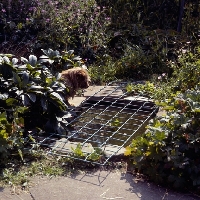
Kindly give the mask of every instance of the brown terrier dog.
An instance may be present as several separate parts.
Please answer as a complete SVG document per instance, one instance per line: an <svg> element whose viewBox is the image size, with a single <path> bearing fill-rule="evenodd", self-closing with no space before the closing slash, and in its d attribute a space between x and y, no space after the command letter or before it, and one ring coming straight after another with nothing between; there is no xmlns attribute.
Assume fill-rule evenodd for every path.
<svg viewBox="0 0 200 200"><path fill-rule="evenodd" d="M61 74L61 80L63 80L64 84L69 88L69 92L67 96L66 97L68 100L71 96L73 98L78 90L80 89L84 89L88 88L91 80L90 81L90 77L87 71L87 70L84 69L80 67L75 67L70 69L62 71Z"/></svg>

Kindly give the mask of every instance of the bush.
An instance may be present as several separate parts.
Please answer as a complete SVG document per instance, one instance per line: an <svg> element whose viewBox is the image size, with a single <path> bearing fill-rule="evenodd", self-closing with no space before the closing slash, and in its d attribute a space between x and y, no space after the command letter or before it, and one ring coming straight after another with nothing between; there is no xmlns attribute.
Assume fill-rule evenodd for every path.
<svg viewBox="0 0 200 200"><path fill-rule="evenodd" d="M200 186L200 160L199 162L200 150L199 146L200 140L200 90L196 88L196 91L187 90L184 94L180 94L167 103L165 107L168 111L165 116L156 118L147 127L146 133L143 136L139 137L132 141L131 145L127 148L126 155L132 155L133 165L141 172L148 175L153 180L159 183L172 185L176 188L196 187Z"/></svg>
<svg viewBox="0 0 200 200"><path fill-rule="evenodd" d="M30 55L28 60L22 56L19 60L12 55L0 54L0 60L0 119L1 127L0 131L1 143L0 153L6 155L10 152L7 150L14 147L21 148L27 139L33 139L32 136L37 135L48 135L54 133L59 135L66 134L66 128L69 118L73 116L67 111L68 106L65 97L68 93L68 89L59 78L60 77L59 72L65 69L83 65L80 57L74 55L72 50L61 54L57 51L53 51L52 49L44 50L43 51L45 55L41 56L39 60L35 55ZM30 138L26 137L31 134Z"/></svg>
<svg viewBox="0 0 200 200"><path fill-rule="evenodd" d="M199 158L200 154L200 106L199 69L199 48L197 48L196 54L188 53L184 54L180 59L179 66L175 67L174 78L168 81L168 85L167 87L164 80L164 85L160 84L157 90L156 84L149 84L137 86L129 85L127 89L131 92L136 91L144 91L157 101L157 105L162 106L163 109L166 110L166 114L160 117L154 118L147 127L146 133L133 140L131 144L126 149L125 154L130 156L132 163L137 170L149 176L154 181L159 183L171 185L175 188L184 189L184 188L197 189L200 185L200 162ZM159 89L163 89L161 93ZM158 100L158 95L161 99ZM163 95L162 99L160 95Z"/></svg>

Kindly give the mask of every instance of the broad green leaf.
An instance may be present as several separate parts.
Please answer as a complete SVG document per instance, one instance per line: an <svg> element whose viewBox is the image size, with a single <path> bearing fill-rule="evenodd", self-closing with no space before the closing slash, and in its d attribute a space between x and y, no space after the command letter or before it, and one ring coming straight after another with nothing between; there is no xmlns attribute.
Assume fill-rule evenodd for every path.
<svg viewBox="0 0 200 200"><path fill-rule="evenodd" d="M21 150L19 149L18 148L18 152L20 156L22 161L23 161L23 154Z"/></svg>
<svg viewBox="0 0 200 200"><path fill-rule="evenodd" d="M74 53L74 50L70 50L66 53L70 56Z"/></svg>
<svg viewBox="0 0 200 200"><path fill-rule="evenodd" d="M43 59L45 60L50 58L49 57L45 55L43 55L38 58Z"/></svg>
<svg viewBox="0 0 200 200"><path fill-rule="evenodd" d="M28 61L26 58L22 57L21 58L21 62L26 63L27 65Z"/></svg>
<svg viewBox="0 0 200 200"><path fill-rule="evenodd" d="M44 111L47 110L48 103L46 98L42 97L44 98L41 98L41 105Z"/></svg>
<svg viewBox="0 0 200 200"><path fill-rule="evenodd" d="M49 84L53 82L52 78L46 78L45 81L48 85Z"/></svg>
<svg viewBox="0 0 200 200"><path fill-rule="evenodd" d="M17 112L21 113L25 113L23 112L25 111L29 108L25 107L19 106L21 107L17 107Z"/></svg>
<svg viewBox="0 0 200 200"><path fill-rule="evenodd" d="M13 78L14 82L18 84L19 88L21 88L21 84L22 84L21 80L17 73L13 72L12 71L13 75Z"/></svg>
<svg viewBox="0 0 200 200"><path fill-rule="evenodd" d="M1 57L5 56L10 57L10 58L14 56L13 54L0 54L0 56L3 56Z"/></svg>
<svg viewBox="0 0 200 200"><path fill-rule="evenodd" d="M29 58L29 64L34 67L37 65L37 57L33 55L30 55Z"/></svg>
<svg viewBox="0 0 200 200"><path fill-rule="evenodd" d="M41 86L38 86L34 85L29 88L31 90L44 90L45 88Z"/></svg>
<svg viewBox="0 0 200 200"><path fill-rule="evenodd" d="M6 100L6 104L9 106L11 106L16 103L17 103L17 100L13 98L9 98Z"/></svg>
<svg viewBox="0 0 200 200"><path fill-rule="evenodd" d="M8 98L8 94L0 94L0 99L2 100L6 100Z"/></svg>
<svg viewBox="0 0 200 200"><path fill-rule="evenodd" d="M56 105L62 110L66 110L67 109L67 105L65 104L61 95L55 92L54 92L50 94L50 101Z"/></svg>
<svg viewBox="0 0 200 200"><path fill-rule="evenodd" d="M28 63L27 62L26 66L29 71L33 71L35 69Z"/></svg>
<svg viewBox="0 0 200 200"><path fill-rule="evenodd" d="M6 130L1 130L0 133L1 138L6 139L8 138L8 132L7 134Z"/></svg>
<svg viewBox="0 0 200 200"><path fill-rule="evenodd" d="M82 60L82 58L78 56L73 58L74 61L78 61Z"/></svg>
<svg viewBox="0 0 200 200"><path fill-rule="evenodd" d="M43 49L41 49L42 52L47 56L48 56L48 51Z"/></svg>
<svg viewBox="0 0 200 200"><path fill-rule="evenodd" d="M73 66L74 64L75 63L71 60L67 58L66 61L69 63L66 65L70 66Z"/></svg>
<svg viewBox="0 0 200 200"><path fill-rule="evenodd" d="M25 63L24 65L18 66L18 69L22 71L23 69L23 71L27 70L27 65Z"/></svg>
<svg viewBox="0 0 200 200"><path fill-rule="evenodd" d="M22 94L21 96L23 105L25 106L29 106L30 104L30 100L27 94Z"/></svg>
<svg viewBox="0 0 200 200"><path fill-rule="evenodd" d="M47 57L48 58L41 58L38 62L39 64L43 63L47 63L47 62L51 64L55 63L54 62L54 60Z"/></svg>
<svg viewBox="0 0 200 200"><path fill-rule="evenodd" d="M22 79L22 87L28 86L27 85L29 81L29 74L27 72L23 72Z"/></svg>
<svg viewBox="0 0 200 200"><path fill-rule="evenodd" d="M34 93L27 93L27 95L33 103L34 102L36 101L36 94Z"/></svg>
<svg viewBox="0 0 200 200"><path fill-rule="evenodd" d="M60 100L60 101L64 103L63 100L62 96L59 94L55 92L51 92L53 93L49 94L55 97Z"/></svg>
<svg viewBox="0 0 200 200"><path fill-rule="evenodd" d="M13 65L17 64L18 60L17 58L12 58L12 61Z"/></svg>
<svg viewBox="0 0 200 200"><path fill-rule="evenodd" d="M0 111L0 119L3 119L1 118L6 119L6 113L4 112L1 113Z"/></svg>
<svg viewBox="0 0 200 200"><path fill-rule="evenodd" d="M9 64L10 62L9 58L6 56L3 57L4 62Z"/></svg>

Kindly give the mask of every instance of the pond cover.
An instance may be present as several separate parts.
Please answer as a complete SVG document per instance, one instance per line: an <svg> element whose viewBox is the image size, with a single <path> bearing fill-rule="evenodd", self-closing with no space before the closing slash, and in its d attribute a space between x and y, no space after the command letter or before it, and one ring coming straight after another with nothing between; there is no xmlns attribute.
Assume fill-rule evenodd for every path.
<svg viewBox="0 0 200 200"><path fill-rule="evenodd" d="M156 116L158 108L151 99L135 94L130 95L126 90L127 83L112 83L108 85L100 87L100 89L93 94L87 97L79 106L75 107L70 110L71 113L76 113L76 116L69 121L67 134L62 136L57 140L53 135L46 138L41 142L50 148L49 153L56 155L69 157L80 160L97 164L104 165L109 161L111 157L117 154L123 153L123 148L130 144L133 138L145 132L145 128L149 120Z"/></svg>

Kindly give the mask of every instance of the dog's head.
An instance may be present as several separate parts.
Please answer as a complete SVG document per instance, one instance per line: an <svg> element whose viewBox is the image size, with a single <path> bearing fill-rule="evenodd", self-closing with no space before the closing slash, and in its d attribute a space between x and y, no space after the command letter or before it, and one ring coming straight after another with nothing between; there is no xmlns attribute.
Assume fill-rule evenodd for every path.
<svg viewBox="0 0 200 200"><path fill-rule="evenodd" d="M66 70L61 73L61 79L63 79L68 86L72 88L70 89L76 90L81 89L85 89L89 87L90 83L90 77L87 71L87 70L84 69L80 67L76 67L71 69Z"/></svg>

